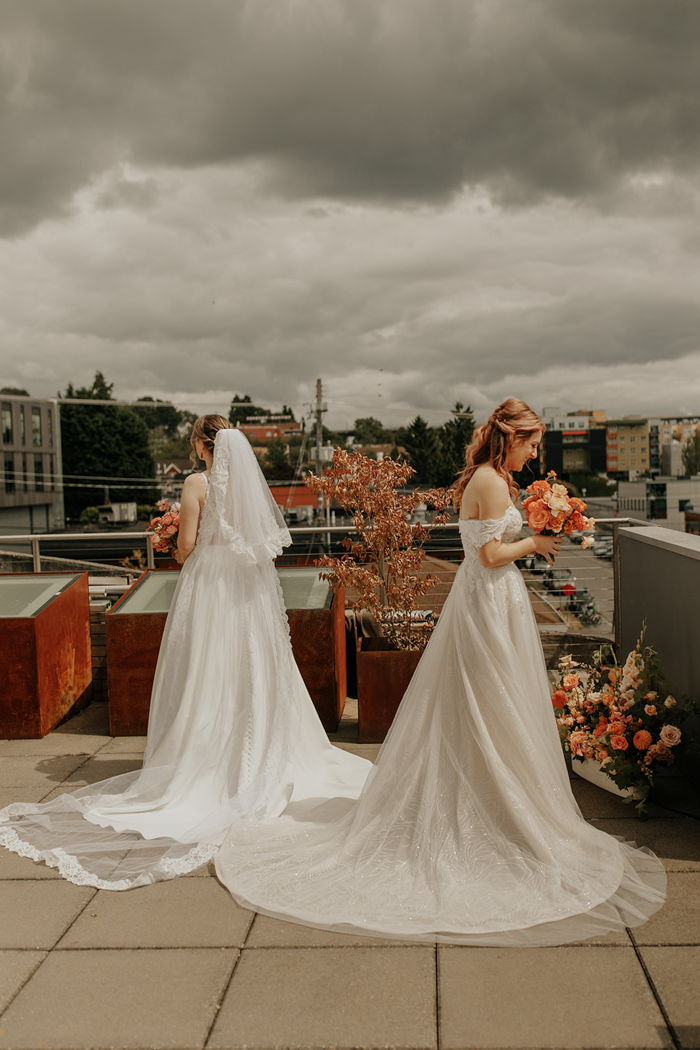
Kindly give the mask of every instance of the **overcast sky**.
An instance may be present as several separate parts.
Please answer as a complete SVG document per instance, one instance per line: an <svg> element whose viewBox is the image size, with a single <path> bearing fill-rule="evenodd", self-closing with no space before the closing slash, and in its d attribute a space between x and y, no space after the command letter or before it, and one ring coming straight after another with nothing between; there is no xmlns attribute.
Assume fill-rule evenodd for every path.
<svg viewBox="0 0 700 1050"><path fill-rule="evenodd" d="M545 405L657 415L700 412L700 178L700 2L691 0L177 0L2 0L0 56L0 385L19 385L40 396L88 383L101 368L119 397L157 396L199 412L227 410L233 391L278 408L285 401L303 412L321 376L329 405L327 425L342 427L367 414L397 426L419 413L438 425L460 397L481 417L509 393L525 398L538 412Z"/></svg>

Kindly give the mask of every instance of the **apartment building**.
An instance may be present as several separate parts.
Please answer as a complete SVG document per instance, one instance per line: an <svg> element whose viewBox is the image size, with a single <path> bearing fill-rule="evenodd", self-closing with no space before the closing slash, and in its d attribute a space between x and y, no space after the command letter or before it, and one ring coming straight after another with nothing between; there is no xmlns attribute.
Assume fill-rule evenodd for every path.
<svg viewBox="0 0 700 1050"><path fill-rule="evenodd" d="M649 430L649 420L638 416L627 416L620 419L608 421L606 427L607 471L610 476L633 481L639 474L651 469Z"/></svg>
<svg viewBox="0 0 700 1050"><path fill-rule="evenodd" d="M630 517L657 523L665 527L681 531L688 531L688 516L700 510L700 475L692 478L674 478L660 477L618 482L617 511L620 516Z"/></svg>
<svg viewBox="0 0 700 1050"><path fill-rule="evenodd" d="M543 418L546 428L540 450L540 468L543 473L553 470L559 475L581 472L590 473L604 473L606 469L606 445L605 412L581 410L565 415L559 407L548 407L543 410Z"/></svg>
<svg viewBox="0 0 700 1050"><path fill-rule="evenodd" d="M2 472L0 476L0 537L16 533L39 533L63 528L65 523L62 484L62 471L58 406L55 400L28 397L23 395L0 394L0 408L2 432Z"/></svg>

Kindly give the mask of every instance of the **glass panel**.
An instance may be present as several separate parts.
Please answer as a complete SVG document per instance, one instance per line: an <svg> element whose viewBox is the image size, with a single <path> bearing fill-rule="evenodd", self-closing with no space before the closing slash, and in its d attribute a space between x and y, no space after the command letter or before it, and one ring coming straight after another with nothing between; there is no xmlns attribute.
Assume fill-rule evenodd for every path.
<svg viewBox="0 0 700 1050"><path fill-rule="evenodd" d="M19 408L20 416L20 428L21 444L24 445L26 444L26 432L25 411L25 407L22 403Z"/></svg>
<svg viewBox="0 0 700 1050"><path fill-rule="evenodd" d="M165 613L169 611L179 576L179 571L155 571L147 572L134 588L112 611L110 615L122 614ZM326 607L329 595L328 583L320 578L320 570L313 567L281 567L277 569L281 585L286 609L321 609Z"/></svg>
<svg viewBox="0 0 700 1050"><path fill-rule="evenodd" d="M279 567L277 570L281 585L286 609L321 609L325 607L328 599L329 589L328 583L320 578L321 570L314 567Z"/></svg>
<svg viewBox="0 0 700 1050"><path fill-rule="evenodd" d="M22 457L22 466L23 484L23 488L25 492L29 491L29 480L27 458L27 454L23 452Z"/></svg>
<svg viewBox="0 0 700 1050"><path fill-rule="evenodd" d="M14 458L14 454L10 452L6 452L4 456L4 466L5 492L9 494L15 493L15 481Z"/></svg>
<svg viewBox="0 0 700 1050"><path fill-rule="evenodd" d="M47 413L48 433L48 442L50 447L53 447L53 414L50 408Z"/></svg>
<svg viewBox="0 0 700 1050"><path fill-rule="evenodd" d="M12 403L2 403L2 419L3 441L6 444L13 444Z"/></svg>
<svg viewBox="0 0 700 1050"><path fill-rule="evenodd" d="M156 571L148 573L138 582L134 588L112 611L110 615L117 614L168 613L179 578L179 571Z"/></svg>
<svg viewBox="0 0 700 1050"><path fill-rule="evenodd" d="M43 467L43 456L37 453L34 457L34 487L37 492L43 491L44 484Z"/></svg>
<svg viewBox="0 0 700 1050"><path fill-rule="evenodd" d="M32 407L32 431L33 445L39 447L42 445L42 434L41 411L40 407Z"/></svg>
<svg viewBox="0 0 700 1050"><path fill-rule="evenodd" d="M54 598L79 578L81 574L61 575L42 574L24 576L14 575L0 576L0 618L26 618L33 617Z"/></svg>

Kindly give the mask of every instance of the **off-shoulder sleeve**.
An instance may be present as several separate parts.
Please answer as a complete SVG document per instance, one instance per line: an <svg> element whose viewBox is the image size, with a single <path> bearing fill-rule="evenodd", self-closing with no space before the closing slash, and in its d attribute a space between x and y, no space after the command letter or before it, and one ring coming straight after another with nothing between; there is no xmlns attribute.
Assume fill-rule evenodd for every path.
<svg viewBox="0 0 700 1050"><path fill-rule="evenodd" d="M470 540L476 548L480 548L494 538L501 539L506 527L506 514L501 519L488 519L482 520L476 519L472 519Z"/></svg>

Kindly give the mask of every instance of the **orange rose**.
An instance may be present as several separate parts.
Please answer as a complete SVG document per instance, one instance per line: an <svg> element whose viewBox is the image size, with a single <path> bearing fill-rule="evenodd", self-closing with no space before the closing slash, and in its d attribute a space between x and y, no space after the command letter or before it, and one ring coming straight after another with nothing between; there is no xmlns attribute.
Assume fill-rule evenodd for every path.
<svg viewBox="0 0 700 1050"><path fill-rule="evenodd" d="M564 676L562 682L563 688L568 691L570 691L577 687L579 683L579 675L575 673L571 673Z"/></svg>
<svg viewBox="0 0 700 1050"><path fill-rule="evenodd" d="M537 480L527 487L527 492L533 494L540 495L549 495L551 491L549 483L544 480Z"/></svg>
<svg viewBox="0 0 700 1050"><path fill-rule="evenodd" d="M627 750L629 745L627 740L624 736L620 735L613 735L610 742L614 750Z"/></svg>
<svg viewBox="0 0 700 1050"><path fill-rule="evenodd" d="M634 735L633 742L634 746L639 750L647 750L652 743L652 735L646 730L640 730Z"/></svg>
<svg viewBox="0 0 700 1050"><path fill-rule="evenodd" d="M540 499L527 506L527 511L528 523L535 532L539 532L548 525L550 518L549 510L546 505Z"/></svg>
<svg viewBox="0 0 700 1050"><path fill-rule="evenodd" d="M602 734L606 732L608 723L606 718L602 717L599 722L593 731L593 737L599 738Z"/></svg>

